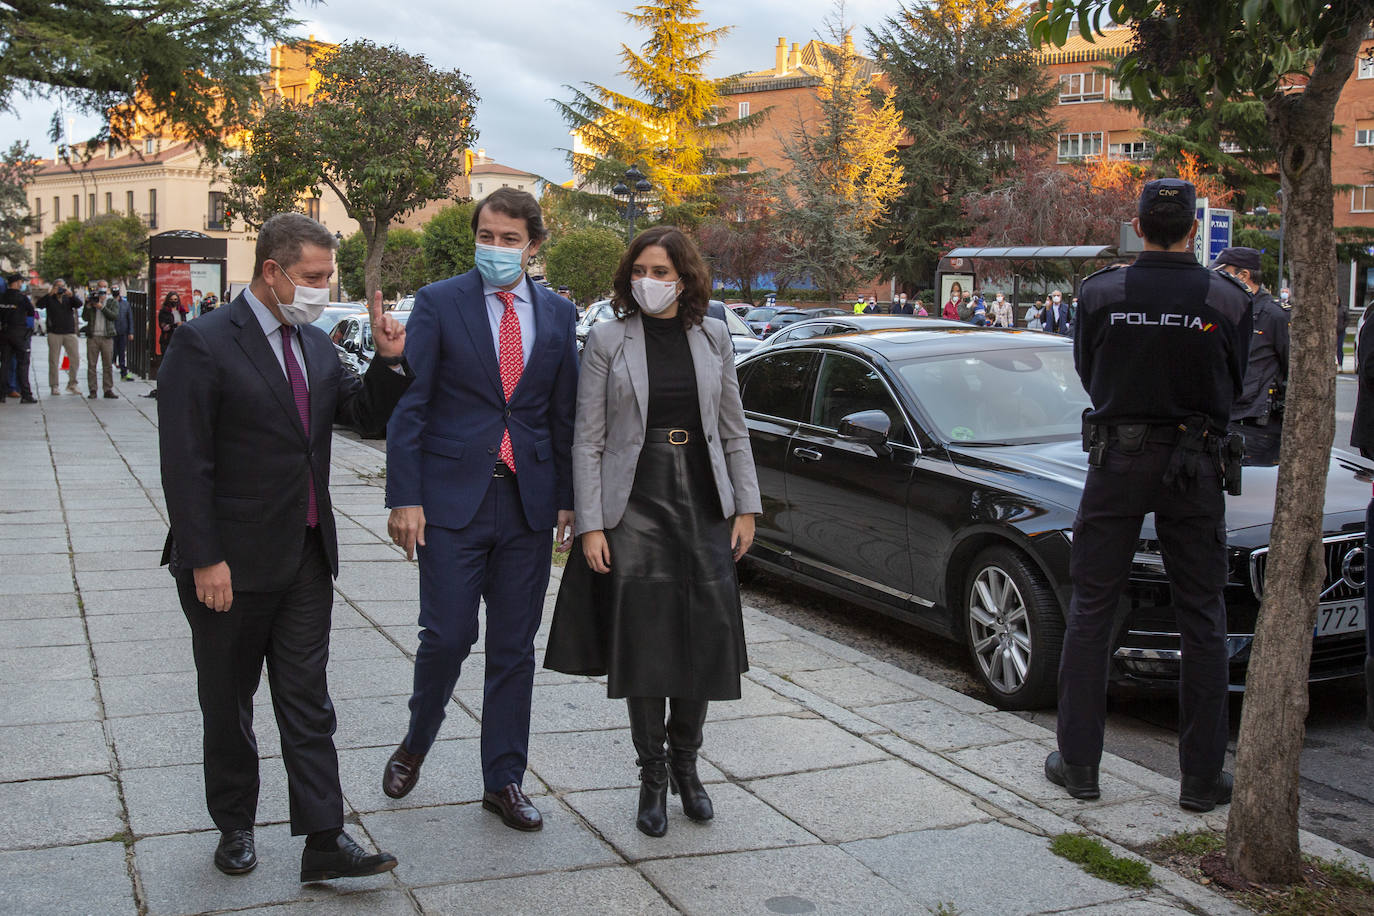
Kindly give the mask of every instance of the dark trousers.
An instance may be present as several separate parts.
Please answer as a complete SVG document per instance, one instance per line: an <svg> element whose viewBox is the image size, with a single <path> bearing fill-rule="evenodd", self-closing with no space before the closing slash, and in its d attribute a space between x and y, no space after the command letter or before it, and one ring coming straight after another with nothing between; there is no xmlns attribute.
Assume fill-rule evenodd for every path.
<svg viewBox="0 0 1374 916"><path fill-rule="evenodd" d="M253 701L265 660L288 781L292 835L299 835L341 827L343 812L337 757L333 741L336 721L326 682L332 600L332 578L318 529L311 529L296 578L285 590L270 592L235 592L230 610L216 613L198 601L191 572L178 577L179 598L191 627L204 729L204 764L207 807L216 826L222 830L252 827L255 821L259 787L257 743L252 729Z"/></svg>
<svg viewBox="0 0 1374 916"><path fill-rule="evenodd" d="M1097 766L1103 749L1110 654L1120 597L1127 582L1144 515L1154 511L1157 534L1170 583L1182 645L1181 678L1179 692L1179 757L1182 774L1205 778L1221 772L1226 747L1228 682L1224 593L1227 572L1223 493L1211 459L1201 460L1196 480L1182 492L1161 482L1174 446L1148 442L1138 454L1128 455L1113 446L1106 451L1104 468L1090 468L1075 523L1070 567L1074 590L1065 633L1059 675L1058 746L1067 764Z"/></svg>
<svg viewBox="0 0 1374 916"><path fill-rule="evenodd" d="M126 335L117 334L114 339L114 364L119 374L122 376L127 373L127 350L128 341Z"/></svg>
<svg viewBox="0 0 1374 916"><path fill-rule="evenodd" d="M1366 576L1366 643L1367 653L1365 663L1365 674L1367 693L1367 724L1374 730L1374 610L1368 576ZM1367 507L1366 532L1374 531L1374 498Z"/></svg>
<svg viewBox="0 0 1374 916"><path fill-rule="evenodd" d="M33 396L29 379L30 354L28 338L20 340L0 336L0 367L3 371L6 391L0 393L0 395L7 395L10 390L18 390L22 397L29 398ZM11 380L18 387L10 389Z"/></svg>
<svg viewBox="0 0 1374 916"><path fill-rule="evenodd" d="M1240 434L1244 439L1246 460L1247 464L1259 466L1276 466L1279 460L1282 431L1282 420L1273 419L1265 426L1259 426L1233 421L1227 431Z"/></svg>
<svg viewBox="0 0 1374 916"><path fill-rule="evenodd" d="M551 530L530 530L523 513L516 478L494 478L472 523L459 530L426 526L426 545L418 549L420 576L420 636L415 665L410 724L404 745L411 753L426 754L437 736L463 664L477 638L479 600L486 601L486 662L482 724L481 757L485 789L495 792L511 782L521 785L526 767L534 661L534 638L540 624L550 572L552 543Z"/></svg>

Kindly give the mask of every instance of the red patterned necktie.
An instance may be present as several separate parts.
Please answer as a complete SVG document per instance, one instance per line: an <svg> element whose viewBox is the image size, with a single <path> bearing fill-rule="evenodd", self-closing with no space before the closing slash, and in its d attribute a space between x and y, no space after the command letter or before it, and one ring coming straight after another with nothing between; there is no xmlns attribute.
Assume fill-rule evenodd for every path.
<svg viewBox="0 0 1374 916"><path fill-rule="evenodd" d="M304 374L294 354L291 344L294 328L288 325L282 325L280 329L282 342L284 363L298 414L308 441L310 433L309 412L310 397ZM312 472L308 468L308 496L307 523L308 527L318 526L318 510Z"/></svg>
<svg viewBox="0 0 1374 916"><path fill-rule="evenodd" d="M504 308L499 327L499 345L498 350L500 375L504 396L508 404L523 372L524 362L521 330L514 306L515 295L508 291L497 291L496 295L503 304ZM517 471L508 427L503 433L499 454L500 459L513 472Z"/></svg>

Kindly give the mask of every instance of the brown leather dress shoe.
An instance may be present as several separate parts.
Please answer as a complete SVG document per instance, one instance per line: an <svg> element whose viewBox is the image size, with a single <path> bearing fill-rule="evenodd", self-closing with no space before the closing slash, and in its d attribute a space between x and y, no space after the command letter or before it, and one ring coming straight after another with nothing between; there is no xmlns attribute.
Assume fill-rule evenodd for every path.
<svg viewBox="0 0 1374 916"><path fill-rule="evenodd" d="M418 781L421 766L425 758L425 754L411 754L401 743L390 757L384 770L382 785L384 794L392 798L402 798L412 790Z"/></svg>
<svg viewBox="0 0 1374 916"><path fill-rule="evenodd" d="M482 804L484 809L498 814L506 825L512 828L525 831L537 831L543 828L542 815L517 784L512 782L497 792L484 792Z"/></svg>

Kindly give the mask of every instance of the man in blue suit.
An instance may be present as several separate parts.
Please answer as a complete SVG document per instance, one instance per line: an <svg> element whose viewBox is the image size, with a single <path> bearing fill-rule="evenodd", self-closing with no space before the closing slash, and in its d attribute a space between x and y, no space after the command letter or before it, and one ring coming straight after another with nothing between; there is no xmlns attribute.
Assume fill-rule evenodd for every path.
<svg viewBox="0 0 1374 916"><path fill-rule="evenodd" d="M476 269L420 289L407 328L406 358L416 377L388 425L387 505L391 508L389 534L410 555L417 552L420 570L420 641L416 656L409 730L385 767L382 790L390 797L401 798L415 786L424 759L436 737L463 664L478 636L478 600L486 599L486 666L481 749L484 788L483 805L514 829L539 830L543 819L521 788L526 763L534 662L533 640L541 619L551 563L551 531L566 550L573 528L571 454L577 379L575 311L570 301L528 280L524 270L547 236L537 200L526 192L502 187L481 201L473 214Z"/></svg>

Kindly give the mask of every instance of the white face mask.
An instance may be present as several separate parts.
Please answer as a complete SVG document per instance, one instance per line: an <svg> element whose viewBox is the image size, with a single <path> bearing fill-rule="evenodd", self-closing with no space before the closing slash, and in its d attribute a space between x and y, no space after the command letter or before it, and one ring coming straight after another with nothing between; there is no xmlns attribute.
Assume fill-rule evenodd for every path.
<svg viewBox="0 0 1374 916"><path fill-rule="evenodd" d="M677 300L679 281L663 281L645 276L631 281L631 291L636 302L644 313L651 315L663 314Z"/></svg>
<svg viewBox="0 0 1374 916"><path fill-rule="evenodd" d="M273 297L278 299L277 305L284 323L294 326L301 326L312 323L319 318L329 303L329 289L308 287L297 284L283 269L283 274L294 287L292 302L282 302L273 288Z"/></svg>
<svg viewBox="0 0 1374 916"><path fill-rule="evenodd" d="M1058 295L1056 295L1051 298L1055 304L1061 303L1061 297Z"/></svg>
<svg viewBox="0 0 1374 916"><path fill-rule="evenodd" d="M1286 290L1281 293L1281 297L1282 301L1287 301L1290 297L1290 293Z"/></svg>

